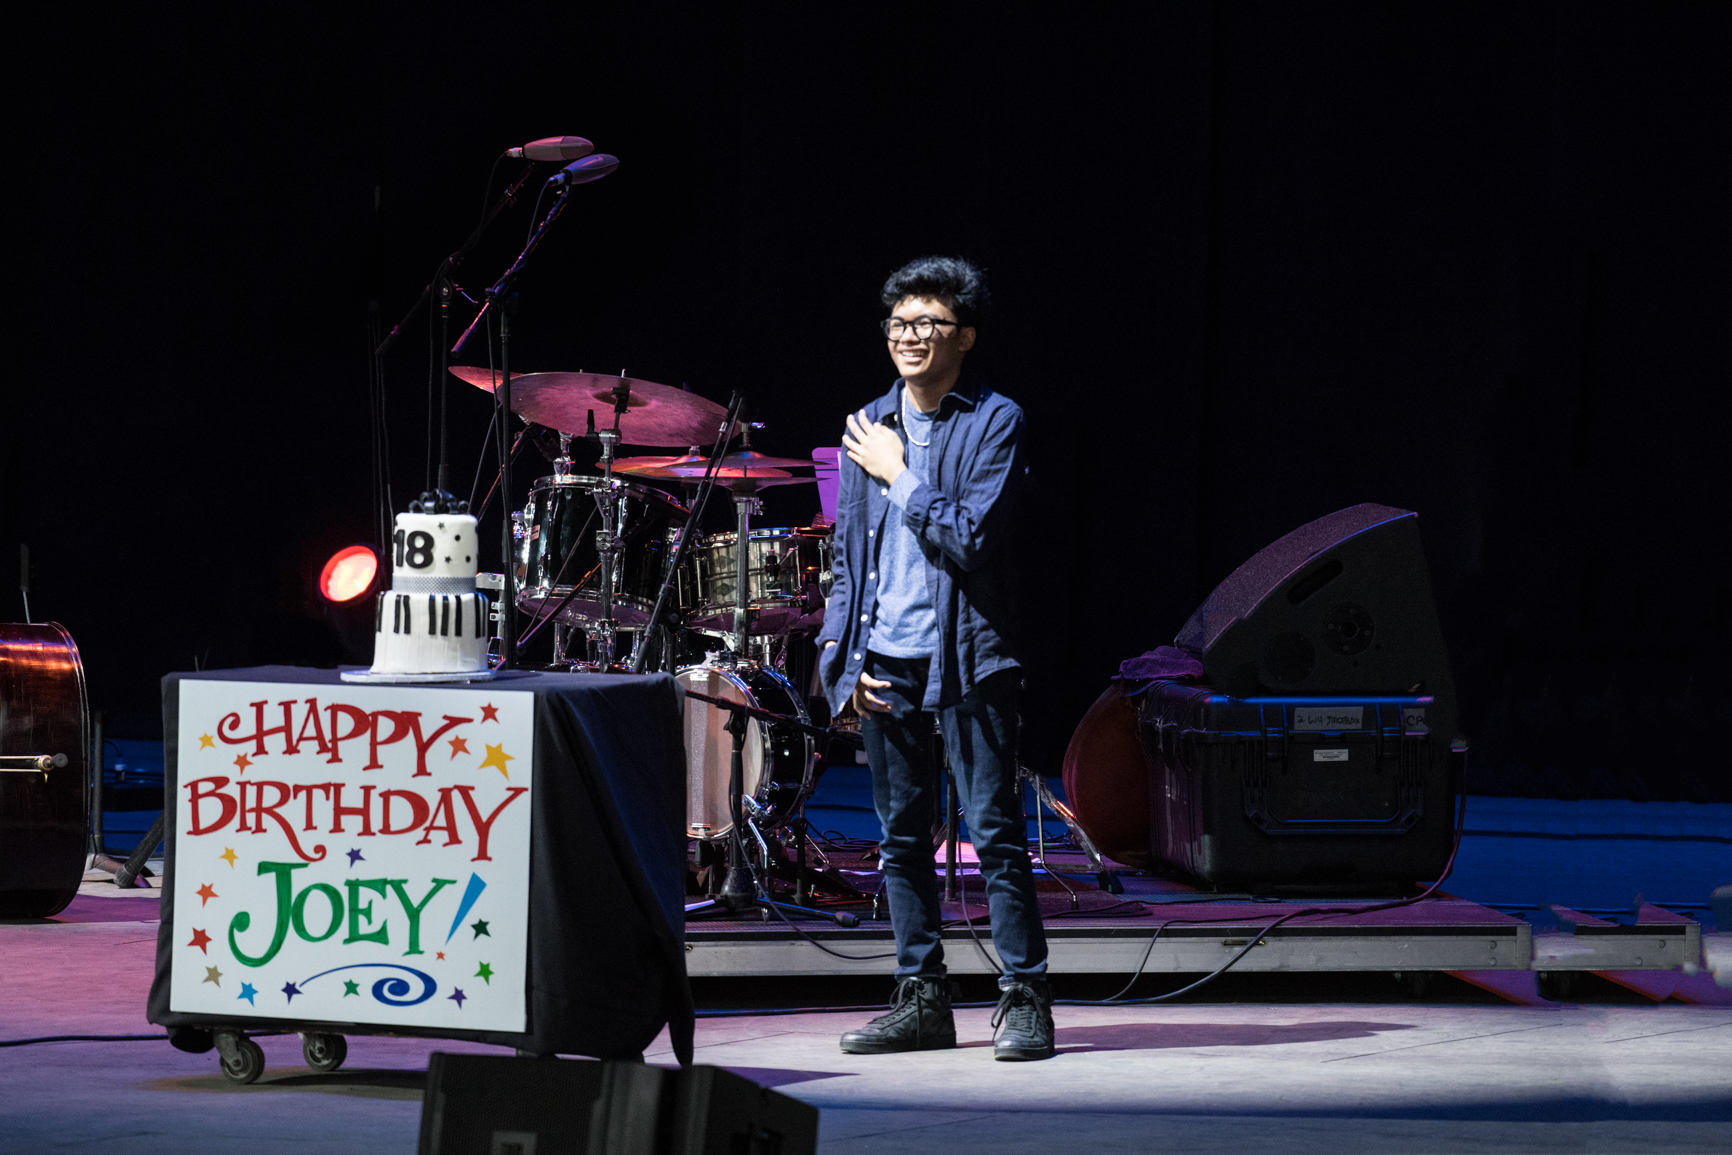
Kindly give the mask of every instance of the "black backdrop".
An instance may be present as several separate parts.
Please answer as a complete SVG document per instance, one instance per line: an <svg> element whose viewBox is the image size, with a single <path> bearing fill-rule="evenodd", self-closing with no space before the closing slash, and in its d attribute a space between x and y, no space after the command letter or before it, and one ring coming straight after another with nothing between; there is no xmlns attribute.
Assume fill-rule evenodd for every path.
<svg viewBox="0 0 1732 1155"><path fill-rule="evenodd" d="M478 217L488 166L501 148L550 133L584 134L625 162L615 176L583 189L522 282L513 367L603 370L751 398L765 451L797 455L837 442L842 415L888 384L874 287L904 259L929 252L964 253L990 269L1000 306L975 361L1027 410L1038 495L1022 560L1031 623L1027 754L1053 773L1071 729L1121 659L1169 639L1202 596L1239 561L1296 524L1361 500L1420 510L1484 792L1729 799L1722 731L1732 721L1723 476L1728 346L1726 6L1541 4L899 5L884 7L545 5L130 10L22 28L12 42L14 370L6 388L1 548L32 547L34 615L64 621L83 645L94 699L127 732L149 733L161 673L266 661L334 662L342 646L312 587L324 556L371 533L366 330L371 300L389 326ZM399 510L423 485L427 359L423 325L388 360L392 480ZM453 386L453 460L467 490L488 413L483 394ZM482 288L521 244L528 212L506 215L458 279ZM800 521L814 502L782 490L768 522ZM0 615L22 610L8 579Z"/></svg>

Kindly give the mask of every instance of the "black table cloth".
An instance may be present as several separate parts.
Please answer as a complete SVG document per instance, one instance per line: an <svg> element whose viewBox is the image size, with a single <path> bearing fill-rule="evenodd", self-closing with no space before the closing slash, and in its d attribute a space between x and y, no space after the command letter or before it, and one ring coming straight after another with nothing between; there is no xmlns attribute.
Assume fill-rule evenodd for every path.
<svg viewBox="0 0 1732 1155"><path fill-rule="evenodd" d="M508 671L490 684L450 683L416 689L475 689L485 685L535 695L528 941L528 1029L522 1033L389 1026L380 1033L469 1040L542 1053L584 1054L601 1058L636 1057L667 1024L680 1063L691 1060L693 1013L683 946L685 755L681 732L682 696L673 677ZM172 958L177 939L173 905L178 793L179 686L183 680L206 679L325 686L341 686L338 671L286 666L167 675L163 681L165 760L165 874L155 976L149 996L148 1019L159 1025L284 1031L332 1029L317 1021L186 1013L169 1010ZM342 1028L345 1033L366 1033L363 1026Z"/></svg>

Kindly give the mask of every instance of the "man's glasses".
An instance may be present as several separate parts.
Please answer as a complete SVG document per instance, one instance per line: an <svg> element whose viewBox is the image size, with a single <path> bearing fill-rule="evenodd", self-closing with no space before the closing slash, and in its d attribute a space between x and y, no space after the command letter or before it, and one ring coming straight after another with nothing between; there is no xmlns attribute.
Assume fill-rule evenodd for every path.
<svg viewBox="0 0 1732 1155"><path fill-rule="evenodd" d="M940 326L957 326L960 322L922 315L910 321L894 317L884 320L880 324L885 336L892 341L899 341L911 329L917 340L929 340Z"/></svg>

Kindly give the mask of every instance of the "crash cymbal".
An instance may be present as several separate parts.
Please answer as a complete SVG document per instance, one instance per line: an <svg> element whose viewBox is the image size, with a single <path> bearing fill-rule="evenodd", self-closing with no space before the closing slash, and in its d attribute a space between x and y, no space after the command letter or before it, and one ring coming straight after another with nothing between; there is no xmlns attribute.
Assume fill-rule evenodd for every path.
<svg viewBox="0 0 1732 1155"><path fill-rule="evenodd" d="M620 444L650 446L688 446L713 441L726 414L725 407L686 390L626 377L630 387L628 409L619 419ZM571 435L581 435L588 431L588 415L593 412L597 429L613 427L614 388L621 378L613 375L566 372L545 372L511 376L511 408L524 418ZM451 372L472 385L491 391L497 374L489 370L457 365Z"/></svg>
<svg viewBox="0 0 1732 1155"><path fill-rule="evenodd" d="M728 476L771 476L768 471L792 468L813 468L813 460L772 457L747 448L725 455L720 462L720 468L739 471ZM620 459L615 466L616 471L624 469L628 464L680 471L682 476L703 476L710 459L702 455L693 454L681 457L639 457Z"/></svg>
<svg viewBox="0 0 1732 1155"><path fill-rule="evenodd" d="M458 378L483 390L492 391L499 376L499 371L485 367L463 366L449 366L450 372ZM521 373L516 373L511 376L514 383L528 375Z"/></svg>

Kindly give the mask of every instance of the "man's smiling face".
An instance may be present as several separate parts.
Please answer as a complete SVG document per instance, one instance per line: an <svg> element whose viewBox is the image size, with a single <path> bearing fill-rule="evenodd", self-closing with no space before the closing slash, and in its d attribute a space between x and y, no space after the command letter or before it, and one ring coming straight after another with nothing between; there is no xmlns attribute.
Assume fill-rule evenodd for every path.
<svg viewBox="0 0 1732 1155"><path fill-rule="evenodd" d="M911 384L943 380L959 372L965 354L975 344L976 330L958 324L955 312L944 301L921 297L908 297L899 302L891 312L891 321L901 320L905 326L899 338L887 340L889 352L900 375ZM923 322L932 322L930 335L923 338L917 333Z"/></svg>

